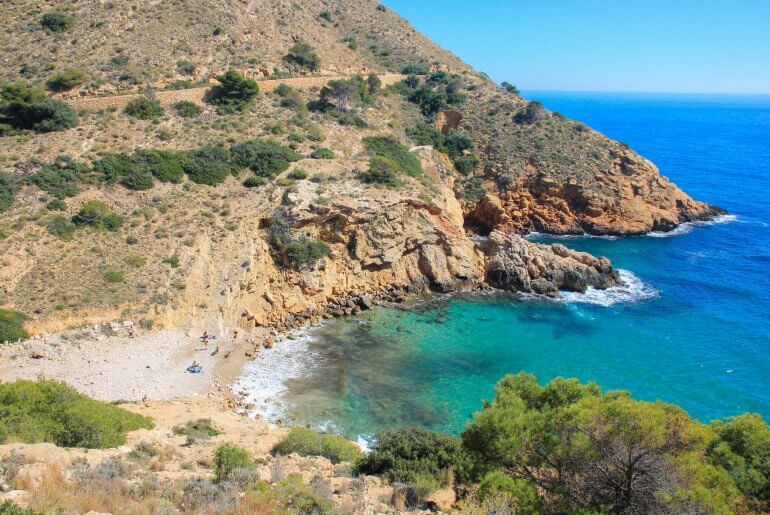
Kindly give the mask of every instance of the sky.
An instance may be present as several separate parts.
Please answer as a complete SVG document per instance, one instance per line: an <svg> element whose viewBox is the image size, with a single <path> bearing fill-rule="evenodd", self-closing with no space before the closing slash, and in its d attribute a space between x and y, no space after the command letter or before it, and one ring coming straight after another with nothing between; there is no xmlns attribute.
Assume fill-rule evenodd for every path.
<svg viewBox="0 0 770 515"><path fill-rule="evenodd" d="M388 0L383 1L424 34L497 82L506 80L525 90L738 93L770 93L770 0Z"/></svg>

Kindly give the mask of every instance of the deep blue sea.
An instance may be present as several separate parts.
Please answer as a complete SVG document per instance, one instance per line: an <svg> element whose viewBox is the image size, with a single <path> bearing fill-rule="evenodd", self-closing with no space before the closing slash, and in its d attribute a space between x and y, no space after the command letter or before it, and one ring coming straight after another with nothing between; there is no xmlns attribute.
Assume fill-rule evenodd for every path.
<svg viewBox="0 0 770 515"><path fill-rule="evenodd" d="M691 195L727 209L736 219L719 224L687 226L672 234L613 239L591 238L558 239L567 246L609 257L630 283L619 291L566 296L559 302L516 298L506 295L438 298L409 310L381 308L355 318L339 320L285 346L285 351L270 358L285 374L283 386L262 381L261 397L266 391L281 403L280 416L311 425L327 424L350 436L414 424L457 433L484 399L491 399L494 385L506 372L533 372L542 383L560 375L598 383L605 389L629 389L636 398L677 403L702 422L747 411L758 412L770 420L770 137L770 97L528 92L526 96L630 145L633 149L654 161L663 173ZM254 363L254 372L266 364Z"/></svg>

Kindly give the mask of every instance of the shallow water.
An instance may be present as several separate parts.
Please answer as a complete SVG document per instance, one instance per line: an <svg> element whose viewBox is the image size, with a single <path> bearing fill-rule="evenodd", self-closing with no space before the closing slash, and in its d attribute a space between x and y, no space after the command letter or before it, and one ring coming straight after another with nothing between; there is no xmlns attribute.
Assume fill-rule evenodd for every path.
<svg viewBox="0 0 770 515"><path fill-rule="evenodd" d="M281 403L264 405L262 411L312 425L329 425L350 436L415 424L451 432L461 431L468 417L493 395L493 385L507 372L527 371L536 374L541 383L559 375L595 381L605 388L629 389L637 398L675 402L703 421L753 410L770 419L770 279L767 271L770 259L770 97L728 97L530 93L548 107L578 119L629 145L658 164L662 172L693 196L716 204L736 215L719 223L686 226L673 233L630 238L558 238L564 245L608 257L624 272L627 288L584 295L568 294L557 302L503 295L444 297L409 310L379 308L358 318L335 321L302 340L302 355L287 353L270 368L255 364L256 369L274 371L264 378ZM557 241L541 236L532 237L541 241Z"/></svg>

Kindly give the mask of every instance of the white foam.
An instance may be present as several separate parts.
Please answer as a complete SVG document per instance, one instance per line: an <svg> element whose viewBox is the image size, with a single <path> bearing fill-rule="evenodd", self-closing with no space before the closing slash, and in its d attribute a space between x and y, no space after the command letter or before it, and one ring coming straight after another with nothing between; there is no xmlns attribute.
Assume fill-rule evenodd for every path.
<svg viewBox="0 0 770 515"><path fill-rule="evenodd" d="M306 333L297 338L279 342L271 349L261 351L257 358L245 364L240 375L231 388L242 400L242 405L254 404L248 409L242 410L252 417L260 415L271 421L275 421L285 413L287 406L282 404L281 397L287 390L287 381L299 377L307 370L314 360L309 344L313 337Z"/></svg>
<svg viewBox="0 0 770 515"><path fill-rule="evenodd" d="M585 293L573 292L561 292L558 299L567 303L583 303L596 305L607 307L620 303L631 303L649 299L659 296L659 291L645 284L641 279L631 272L626 270L618 270L622 284L602 290L590 286Z"/></svg>
<svg viewBox="0 0 770 515"><path fill-rule="evenodd" d="M711 220L692 222L686 222L667 232L657 231L653 231L646 234L645 236L659 238L671 237L689 233L696 227L701 226L707 226L727 223L739 220L737 215L726 214L718 216Z"/></svg>
<svg viewBox="0 0 770 515"><path fill-rule="evenodd" d="M533 231L524 236L525 239L533 239L542 237L551 239L566 240L586 239L590 238L593 239L616 240L621 237L614 235L595 235L587 233L577 234L570 234L558 235Z"/></svg>

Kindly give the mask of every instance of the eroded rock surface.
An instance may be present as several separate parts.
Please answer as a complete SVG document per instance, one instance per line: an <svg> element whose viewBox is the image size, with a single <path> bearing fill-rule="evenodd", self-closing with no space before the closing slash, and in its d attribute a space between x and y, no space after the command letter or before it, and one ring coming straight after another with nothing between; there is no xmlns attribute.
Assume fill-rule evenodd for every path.
<svg viewBox="0 0 770 515"><path fill-rule="evenodd" d="M493 287L510 291L553 295L560 290L584 292L589 286L604 289L621 283L619 276L607 258L598 258L586 253L574 251L559 244L550 245L533 243L516 234L493 230L488 239L488 259L486 267L486 281Z"/></svg>

